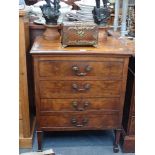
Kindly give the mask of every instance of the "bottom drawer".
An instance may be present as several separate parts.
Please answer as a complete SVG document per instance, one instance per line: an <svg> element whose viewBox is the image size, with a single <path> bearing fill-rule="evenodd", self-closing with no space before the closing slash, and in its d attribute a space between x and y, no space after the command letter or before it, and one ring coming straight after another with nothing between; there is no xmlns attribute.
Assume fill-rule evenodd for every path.
<svg viewBox="0 0 155 155"><path fill-rule="evenodd" d="M118 125L119 119L119 115L115 113L113 114L93 114L86 115L82 114L64 114L45 116L40 116L40 126L42 129L45 128L50 128L51 130L64 128L73 129L109 129L117 128L119 124Z"/></svg>

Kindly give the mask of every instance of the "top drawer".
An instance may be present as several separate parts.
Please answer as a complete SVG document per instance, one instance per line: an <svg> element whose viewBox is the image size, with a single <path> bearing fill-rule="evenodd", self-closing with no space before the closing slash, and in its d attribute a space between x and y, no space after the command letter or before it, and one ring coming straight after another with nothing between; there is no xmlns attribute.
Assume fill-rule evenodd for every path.
<svg viewBox="0 0 155 155"><path fill-rule="evenodd" d="M112 61L108 58L104 60L106 61L95 61L89 60L91 61L85 60L86 61L76 60L40 60L38 64L39 70L39 77L42 78L49 78L55 80L62 80L60 79L67 80L72 80L74 79L79 80L86 80L90 79L99 80L103 79L108 80L120 80L122 77L123 65L123 61L119 61L119 59L115 59Z"/></svg>

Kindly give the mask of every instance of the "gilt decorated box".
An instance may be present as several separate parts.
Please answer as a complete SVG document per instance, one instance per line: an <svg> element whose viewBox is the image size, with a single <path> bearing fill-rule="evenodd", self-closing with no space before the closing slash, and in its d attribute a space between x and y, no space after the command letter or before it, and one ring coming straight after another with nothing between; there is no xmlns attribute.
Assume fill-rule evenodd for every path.
<svg viewBox="0 0 155 155"><path fill-rule="evenodd" d="M72 46L93 46L97 47L98 41L98 26L93 22L79 22L75 21L77 22L64 22L62 25L62 32L61 36L62 36L61 42L63 47Z"/></svg>

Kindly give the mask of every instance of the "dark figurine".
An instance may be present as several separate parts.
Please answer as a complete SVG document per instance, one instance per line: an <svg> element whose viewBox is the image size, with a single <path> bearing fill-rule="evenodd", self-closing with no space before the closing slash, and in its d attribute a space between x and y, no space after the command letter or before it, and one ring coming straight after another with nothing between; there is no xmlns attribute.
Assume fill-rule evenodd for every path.
<svg viewBox="0 0 155 155"><path fill-rule="evenodd" d="M103 7L100 6L100 0L96 0L96 6L94 8L93 12L94 22L99 25L106 25L108 20L110 16L110 12L107 6L107 2L109 1L105 0L101 0L103 1Z"/></svg>
<svg viewBox="0 0 155 155"><path fill-rule="evenodd" d="M42 11L43 15L44 19L45 18L47 26L48 25L56 25L57 23L57 21L60 15L60 10L59 12L60 7L59 2L60 4L60 0L54 0L54 2L49 1L51 0L45 0L47 4L44 5L40 7ZM51 2L53 5L54 6L51 6Z"/></svg>

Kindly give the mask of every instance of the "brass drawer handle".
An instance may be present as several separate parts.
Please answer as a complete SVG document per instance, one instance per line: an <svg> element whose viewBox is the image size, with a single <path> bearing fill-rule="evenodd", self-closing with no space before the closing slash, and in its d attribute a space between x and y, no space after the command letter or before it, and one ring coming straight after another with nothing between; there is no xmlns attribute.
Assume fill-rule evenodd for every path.
<svg viewBox="0 0 155 155"><path fill-rule="evenodd" d="M89 122L88 118L84 118L81 123L81 124L78 122L76 118L72 118L71 121L72 125L73 125L77 127L83 127L88 124L88 120Z"/></svg>
<svg viewBox="0 0 155 155"><path fill-rule="evenodd" d="M75 110L79 111L83 111L87 109L86 108L91 104L87 101L86 100L83 104L83 107L79 107L78 101L74 101L73 100L72 105L75 109Z"/></svg>
<svg viewBox="0 0 155 155"><path fill-rule="evenodd" d="M73 89L79 92L88 91L91 87L91 85L89 84L85 84L84 83L83 88L79 88L79 86L75 83L73 83L72 86Z"/></svg>
<svg viewBox="0 0 155 155"><path fill-rule="evenodd" d="M85 67L85 72L81 72L78 66L74 66L73 65L72 70L75 74L75 75L80 76L86 76L92 69L92 67L88 65L88 66Z"/></svg>

